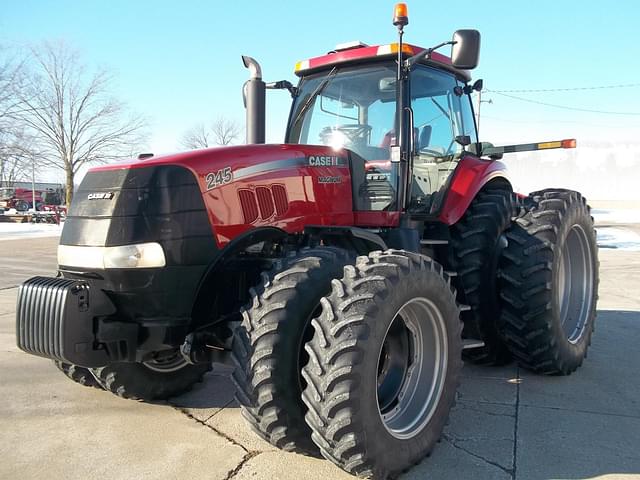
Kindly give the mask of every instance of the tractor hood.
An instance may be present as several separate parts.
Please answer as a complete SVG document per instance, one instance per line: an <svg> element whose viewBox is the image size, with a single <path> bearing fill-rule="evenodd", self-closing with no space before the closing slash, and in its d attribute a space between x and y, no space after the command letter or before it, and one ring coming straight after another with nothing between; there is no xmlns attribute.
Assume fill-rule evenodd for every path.
<svg viewBox="0 0 640 480"><path fill-rule="evenodd" d="M104 245L126 243L131 240L126 233L141 227L134 225L114 225L114 221L127 222L135 215L143 215L147 224L149 215L191 215L196 208L191 203L198 201L207 217L209 225L198 224L198 231L206 227L212 232L218 246L222 247L247 230L258 227L277 227L289 233L301 233L305 225L341 225L353 223L353 211L349 154L347 150L338 150L325 146L275 144L255 144L243 146L220 147L122 162L91 168L75 196L70 215L88 218L102 217L106 231L93 241ZM87 244L85 239L68 237L69 244ZM185 218L185 227L190 231L196 227ZM145 241L155 234L149 231L144 237Z"/></svg>
<svg viewBox="0 0 640 480"><path fill-rule="evenodd" d="M218 186L246 177L266 173L292 165L301 166L331 166L332 160L336 165L347 166L348 162L348 155L346 150L336 150L331 147L290 144L253 144L249 145L210 148L179 153L156 156L140 160L132 159L92 168L89 172L94 172L164 166L172 165L185 167L193 172L197 177L202 191L206 192ZM207 175L216 173L230 167L232 180L221 178L219 183Z"/></svg>

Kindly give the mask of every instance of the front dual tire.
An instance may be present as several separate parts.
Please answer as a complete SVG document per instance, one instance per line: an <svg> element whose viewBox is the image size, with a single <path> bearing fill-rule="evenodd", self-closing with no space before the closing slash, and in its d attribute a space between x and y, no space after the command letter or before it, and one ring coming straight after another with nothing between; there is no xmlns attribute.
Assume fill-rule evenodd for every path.
<svg viewBox="0 0 640 480"><path fill-rule="evenodd" d="M409 468L429 454L441 435L454 402L461 368L461 325L454 291L440 265L427 257L402 251L372 252L368 257L359 257L355 266L348 266L342 279L333 281L331 294L322 300L322 314L312 321L315 336L305 345L311 361L302 369L307 385L302 398L309 409L305 418L322 455L348 472L359 476L381 478L395 475Z"/></svg>
<svg viewBox="0 0 640 480"><path fill-rule="evenodd" d="M454 399L461 367L461 326L455 292L441 266L425 256L401 251L375 252L354 262L346 251L330 247L318 247L300 251L277 263L271 271L264 274L262 284L252 290L252 303L244 312L244 324L235 332L233 357L237 367L234 374L243 415L259 436L282 449L315 455L319 453L346 471L361 476L385 477L407 469L429 454L442 432Z"/></svg>

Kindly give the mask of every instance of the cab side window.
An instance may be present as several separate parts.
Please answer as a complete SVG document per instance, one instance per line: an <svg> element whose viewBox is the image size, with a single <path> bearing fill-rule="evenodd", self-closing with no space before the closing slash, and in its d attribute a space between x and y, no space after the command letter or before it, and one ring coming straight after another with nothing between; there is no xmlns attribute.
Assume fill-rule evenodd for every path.
<svg viewBox="0 0 640 480"><path fill-rule="evenodd" d="M416 208L433 213L438 207L449 178L455 169L463 151L463 147L455 141L457 136L465 134L463 108L461 102L467 100L458 95L454 89L458 83L453 75L424 66L420 66L411 73L411 98L414 122L413 182L411 191L412 205Z"/></svg>

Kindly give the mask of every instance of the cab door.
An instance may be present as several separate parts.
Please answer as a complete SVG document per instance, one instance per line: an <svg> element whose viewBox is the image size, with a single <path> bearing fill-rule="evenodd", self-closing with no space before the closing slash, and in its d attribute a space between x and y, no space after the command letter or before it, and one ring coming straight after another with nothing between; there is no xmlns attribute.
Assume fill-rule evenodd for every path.
<svg viewBox="0 0 640 480"><path fill-rule="evenodd" d="M413 178L409 206L410 210L428 214L436 214L439 210L450 179L465 151L461 142L463 136L469 136L472 143L477 142L477 136L469 96L463 93L462 85L452 74L424 66L419 66L411 73L411 105L413 113L414 137L412 162L413 166Z"/></svg>

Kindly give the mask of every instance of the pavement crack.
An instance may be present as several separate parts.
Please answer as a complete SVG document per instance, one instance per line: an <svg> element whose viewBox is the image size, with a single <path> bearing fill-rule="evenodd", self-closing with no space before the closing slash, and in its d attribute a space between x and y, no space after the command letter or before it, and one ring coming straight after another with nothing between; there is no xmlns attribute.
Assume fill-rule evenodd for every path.
<svg viewBox="0 0 640 480"><path fill-rule="evenodd" d="M521 406L526 408L550 410L582 413L586 414L616 417L632 419L636 420L640 420L640 416L636 415L632 415L619 413L603 412L588 410L562 407L541 405L522 404Z"/></svg>
<svg viewBox="0 0 640 480"><path fill-rule="evenodd" d="M203 421L206 422L207 422L226 408L235 402L235 399L231 399L214 413L212 414Z"/></svg>
<svg viewBox="0 0 640 480"><path fill-rule="evenodd" d="M182 413L191 419L211 430L218 435L224 438L228 441L234 445L239 447L243 450L248 454L254 452L248 449L243 445L228 435L222 432L206 422L199 419L194 416L184 408L173 405L171 405L174 409Z"/></svg>
<svg viewBox="0 0 640 480"><path fill-rule="evenodd" d="M485 415L499 417L504 417L515 418L515 414L505 413L499 413L491 412L479 408L475 408L474 405L479 403L462 400L461 399L458 403L461 409L473 411ZM493 404L485 403L485 405L501 405L503 404ZM506 406L510 407L513 405L503 405Z"/></svg>
<svg viewBox="0 0 640 480"><path fill-rule="evenodd" d="M484 457L471 451L464 447L458 444L455 439L450 436L445 434L443 437L445 441L455 448L462 451L467 454L488 464L495 467L508 474L512 478L514 478L514 473L512 469L507 468L500 464Z"/></svg>
<svg viewBox="0 0 640 480"><path fill-rule="evenodd" d="M516 368L516 393L515 416L514 426L513 443L512 470L511 476L513 480L516 480L517 476L517 462L518 430L519 418L520 396L521 377L520 376L520 368L518 365Z"/></svg>
<svg viewBox="0 0 640 480"><path fill-rule="evenodd" d="M247 462L258 455L264 452L256 451L249 451L242 459L238 465L233 469L229 471L223 480L229 480L235 477L245 465Z"/></svg>

